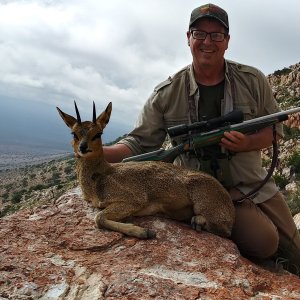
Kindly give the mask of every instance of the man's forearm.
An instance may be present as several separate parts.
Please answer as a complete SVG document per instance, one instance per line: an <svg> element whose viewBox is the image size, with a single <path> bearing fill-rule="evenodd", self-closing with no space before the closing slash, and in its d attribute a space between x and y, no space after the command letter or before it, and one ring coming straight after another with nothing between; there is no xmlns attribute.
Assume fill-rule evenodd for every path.
<svg viewBox="0 0 300 300"><path fill-rule="evenodd" d="M114 144L116 145L108 146L104 146L103 148L104 156L107 161L111 163L115 163L120 162L125 158L131 156L132 156L132 152L130 148L123 144Z"/></svg>

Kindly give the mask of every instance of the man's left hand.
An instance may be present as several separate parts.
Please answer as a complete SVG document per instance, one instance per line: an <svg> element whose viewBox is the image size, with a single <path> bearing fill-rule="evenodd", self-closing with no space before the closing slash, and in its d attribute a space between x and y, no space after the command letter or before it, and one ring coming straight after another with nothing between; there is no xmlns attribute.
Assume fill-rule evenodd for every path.
<svg viewBox="0 0 300 300"><path fill-rule="evenodd" d="M237 131L233 131L225 132L220 144L220 145L229 150L235 152L245 152L249 151L258 150L269 147L272 145L273 136L273 132L272 127L268 127L260 130L252 134L246 135ZM280 139L280 136L276 137Z"/></svg>
<svg viewBox="0 0 300 300"><path fill-rule="evenodd" d="M224 136L221 140L221 144L220 145L229 150L235 152L242 152L249 151L251 147L250 148L251 143L251 139L249 135L246 135L237 131L231 131L229 132L224 132Z"/></svg>

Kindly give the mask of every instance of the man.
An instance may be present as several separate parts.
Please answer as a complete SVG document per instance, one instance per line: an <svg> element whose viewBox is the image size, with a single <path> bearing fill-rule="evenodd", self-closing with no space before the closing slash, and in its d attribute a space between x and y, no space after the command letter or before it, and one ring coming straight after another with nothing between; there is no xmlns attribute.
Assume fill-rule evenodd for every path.
<svg viewBox="0 0 300 300"><path fill-rule="evenodd" d="M191 123L223 115L233 110L243 110L245 120L277 112L279 109L273 97L271 89L264 75L258 69L223 59L230 40L228 14L221 8L212 4L205 4L192 11L187 34L187 42L192 54L192 64L184 68L157 86L145 105L139 117L136 127L129 135L114 146L105 147L104 152L108 161L117 162L126 157L139 154L160 148L166 137L166 129L172 126L185 123ZM258 192L253 199L247 199L241 202L234 202L236 210L236 219L231 238L237 245L242 254L257 259L265 259L278 255L288 259L290 272L297 273L300 266L300 238L289 210L272 178ZM225 133L220 145L212 146L202 149L202 155L187 153L180 156L176 162L186 167L207 172L216 177L228 190L234 200L252 191L265 177L267 173L262 166L260 150L272 145L273 131L270 126L248 136L235 131ZM278 137L282 136L282 128L280 124L276 128Z"/></svg>

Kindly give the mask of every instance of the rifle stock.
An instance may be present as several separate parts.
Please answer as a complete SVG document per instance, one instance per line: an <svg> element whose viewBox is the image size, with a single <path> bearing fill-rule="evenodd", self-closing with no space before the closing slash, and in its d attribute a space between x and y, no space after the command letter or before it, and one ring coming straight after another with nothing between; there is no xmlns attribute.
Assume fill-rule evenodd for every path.
<svg viewBox="0 0 300 300"><path fill-rule="evenodd" d="M166 149L166 150L162 148L158 150L130 157L123 159L122 163L123 162L136 161L162 161L172 163L178 155L179 155L189 150L189 145L184 143L182 143L172 148Z"/></svg>
<svg viewBox="0 0 300 300"><path fill-rule="evenodd" d="M173 162L177 156L185 152L195 149L220 143L225 131L238 131L244 134L250 134L255 132L261 129L268 127L280 122L287 120L289 115L295 113L300 112L300 107L289 109L289 110L276 113L241 122L236 124L231 125L227 125L213 130L200 132L194 132L191 134L186 134L181 137L182 143L172 148L168 149L161 149L143 154L126 158L121 162L138 161L156 161Z"/></svg>

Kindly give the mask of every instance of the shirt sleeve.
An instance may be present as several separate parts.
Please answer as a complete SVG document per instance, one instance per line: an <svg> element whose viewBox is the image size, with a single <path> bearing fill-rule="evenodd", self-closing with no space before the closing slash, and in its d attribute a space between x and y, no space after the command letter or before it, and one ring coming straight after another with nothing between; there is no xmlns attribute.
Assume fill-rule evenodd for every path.
<svg viewBox="0 0 300 300"><path fill-rule="evenodd" d="M263 115L267 115L275 113L280 111L280 109L277 102L274 97L271 86L270 85L263 73L259 72L259 84L261 95L262 102L263 108L262 106ZM276 130L278 134L279 134L282 138L284 134L283 131L283 127L282 123L277 123L276 126Z"/></svg>
<svg viewBox="0 0 300 300"><path fill-rule="evenodd" d="M162 145L166 137L166 131L164 123L164 115L162 109L159 104L159 99L160 97L158 91L154 91L144 106L138 117L135 127L125 138L118 142L120 144L124 144L130 148L134 155L142 154L143 153L153 151L159 149Z"/></svg>

